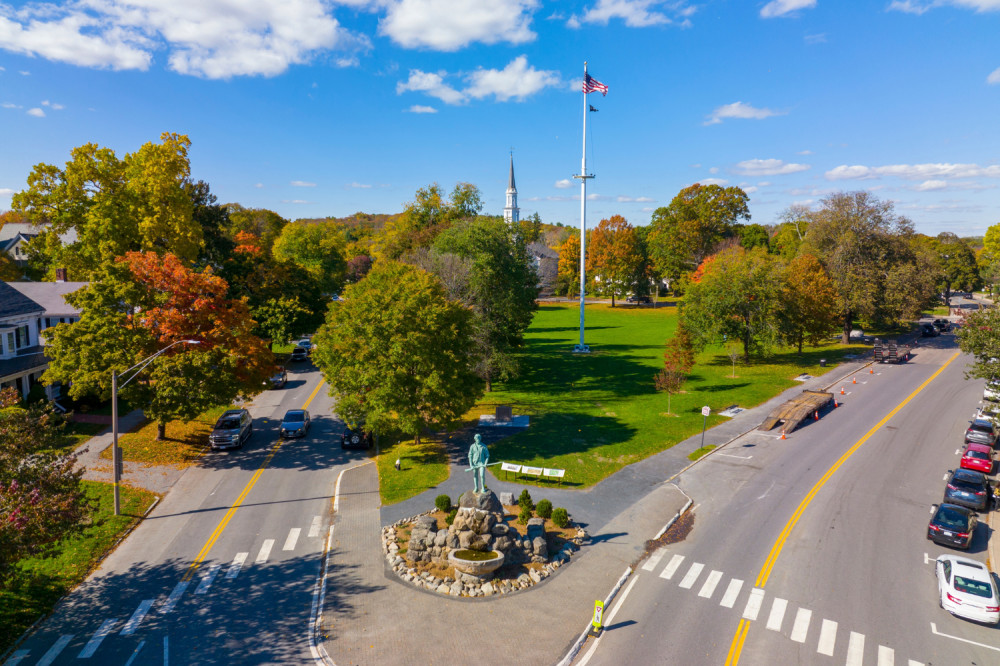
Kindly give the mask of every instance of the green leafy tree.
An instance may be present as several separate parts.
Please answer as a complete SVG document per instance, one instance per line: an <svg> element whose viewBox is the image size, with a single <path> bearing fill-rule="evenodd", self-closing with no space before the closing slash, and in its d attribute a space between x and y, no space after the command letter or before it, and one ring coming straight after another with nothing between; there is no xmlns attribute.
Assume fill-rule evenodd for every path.
<svg viewBox="0 0 1000 666"><path fill-rule="evenodd" d="M42 163L35 166L27 180L27 189L13 196L13 208L36 225L48 225L30 244L31 260L49 270L65 266L78 279L88 278L103 266L130 251L171 252L187 263L197 261L203 242L202 229L193 218L194 203L185 188L190 172L187 154L190 142L186 136L164 132L160 144L147 143L134 153L118 158L112 150L89 143L74 149L63 169ZM75 232L76 240L65 245L59 238L68 232Z"/></svg>
<svg viewBox="0 0 1000 666"><path fill-rule="evenodd" d="M822 199L820 209L811 214L808 232L801 251L813 254L823 263L837 290L837 307L842 327L842 343L847 344L855 319L860 318L876 324L893 324L903 319L915 317L933 296L934 286L922 277L927 271L909 241L913 234L912 222L896 214L892 202L880 200L869 192L839 192Z"/></svg>
<svg viewBox="0 0 1000 666"><path fill-rule="evenodd" d="M294 222L285 226L273 246L272 252L276 260L288 262L308 272L314 281L318 283L323 291L328 294L339 293L345 281L346 267L343 236L338 225L329 222L313 223Z"/></svg>
<svg viewBox="0 0 1000 666"><path fill-rule="evenodd" d="M970 291L980 286L981 281L974 253L967 243L950 232L943 232L937 235L935 246L937 263L939 268L939 281L937 285L945 295L946 299L950 297L952 288L956 287L965 291Z"/></svg>
<svg viewBox="0 0 1000 666"><path fill-rule="evenodd" d="M351 423L363 422L376 432L398 430L411 435L419 442L421 433L427 429L447 426L471 408L482 394L483 382L474 372L475 346L471 311L448 299L439 281L426 271L393 261L379 261L362 281L347 287L344 302L329 311L327 321L317 334L313 358L322 371L337 402L338 413Z"/></svg>
<svg viewBox="0 0 1000 666"><path fill-rule="evenodd" d="M225 206L228 217L228 236L235 239L240 232L251 234L259 239L258 244L266 255L270 254L275 243L281 234L285 226L289 225L289 221L270 209L258 208L246 208L238 204L230 203Z"/></svg>
<svg viewBox="0 0 1000 666"><path fill-rule="evenodd" d="M964 353L972 355L975 361L967 372L967 376L993 380L1000 379L1000 309L991 308L971 312L967 317L963 326L958 329L957 335L960 348Z"/></svg>
<svg viewBox="0 0 1000 666"><path fill-rule="evenodd" d="M643 253L633 227L621 215L615 215L610 218L602 220L592 232L589 241L587 261L587 272L600 277L599 290L603 296L611 296L613 308L617 297L621 297L634 288L636 275L640 272L644 262Z"/></svg>
<svg viewBox="0 0 1000 666"><path fill-rule="evenodd" d="M779 340L779 297L782 284L780 263L762 248L746 251L736 246L714 255L711 262L706 262L700 281L690 285L686 294L683 314L696 346L727 340L739 341L742 347L744 361L749 362L751 353L769 354Z"/></svg>
<svg viewBox="0 0 1000 666"><path fill-rule="evenodd" d="M653 214L648 239L649 253L657 272L664 277L674 280L698 266L704 258L710 254L719 242L735 233L735 227L739 219L749 220L748 197L741 188L695 184L684 189L665 207L658 208Z"/></svg>
<svg viewBox="0 0 1000 666"><path fill-rule="evenodd" d="M747 225L737 225L736 231L740 240L740 245L748 250L757 247L769 248L770 234L767 227L759 224L749 224Z"/></svg>
<svg viewBox="0 0 1000 666"><path fill-rule="evenodd" d="M226 298L227 284L209 269L197 274L171 254L128 253L123 261L105 267L89 285L66 296L66 301L83 312L75 325L60 324L46 332L50 340L46 350L51 362L42 379L47 383L58 381L70 385L69 394L75 398L91 395L109 398L112 369L121 372L179 340L197 340L199 345L180 344L159 356L136 379L119 392L130 404L142 407L148 417L158 424L158 439L164 439L166 422L173 419L191 419L209 408L258 394L274 368L273 357L261 340L252 334L254 324L244 303Z"/></svg>
<svg viewBox="0 0 1000 666"><path fill-rule="evenodd" d="M481 195L475 186L467 183L458 183L451 195L450 199L446 199L439 185L435 183L426 188L418 189L413 202L408 203L402 214L387 221L383 231L375 242L375 253L377 258L398 259L407 251L430 246L441 232L451 227L456 220L477 216L482 207Z"/></svg>
<svg viewBox="0 0 1000 666"><path fill-rule="evenodd" d="M48 402L42 402L28 407L10 406L0 409L0 582L8 579L14 571L16 562L24 557L45 554L53 543L79 529L90 511L79 483L84 470L75 470L76 456L60 456L54 450L63 444L64 420Z"/></svg>
<svg viewBox="0 0 1000 666"><path fill-rule="evenodd" d="M518 220L522 235L528 244L536 242L541 238L542 232L542 222L539 214L536 212L524 219Z"/></svg>
<svg viewBox="0 0 1000 666"><path fill-rule="evenodd" d="M519 227L508 225L501 217L479 217L457 223L437 238L433 247L438 253L455 255L471 262L468 274L467 299L475 314L475 337L478 349L477 371L489 392L495 380L508 380L518 374L517 352L523 347L524 335L537 308L538 279L533 260L527 250L527 243Z"/></svg>
<svg viewBox="0 0 1000 666"><path fill-rule="evenodd" d="M785 272L784 285L781 294L781 319L784 336L788 341L796 345L800 354L803 350L803 343L818 344L838 327L837 294L834 284L817 258L810 254L803 254L790 261Z"/></svg>

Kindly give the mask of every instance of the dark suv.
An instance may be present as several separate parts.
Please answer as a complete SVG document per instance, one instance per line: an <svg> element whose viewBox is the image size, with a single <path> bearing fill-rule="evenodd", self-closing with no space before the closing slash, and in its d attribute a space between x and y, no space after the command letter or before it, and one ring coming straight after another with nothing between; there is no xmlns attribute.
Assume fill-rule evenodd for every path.
<svg viewBox="0 0 1000 666"><path fill-rule="evenodd" d="M225 412L219 419L210 435L209 440L212 449L219 449L240 448L251 437L253 430L253 424L251 414L245 409L233 409Z"/></svg>
<svg viewBox="0 0 1000 666"><path fill-rule="evenodd" d="M944 503L935 507L934 514L929 523L928 527L927 538L937 543L963 549L968 549L973 538L978 519L974 511L957 505Z"/></svg>
<svg viewBox="0 0 1000 666"><path fill-rule="evenodd" d="M980 472L971 470L959 469L954 471L949 475L944 496L944 502L960 505L980 511L986 511L993 491L986 476Z"/></svg>
<svg viewBox="0 0 1000 666"><path fill-rule="evenodd" d="M368 449L372 447L373 441L373 435L362 426L355 428L347 427L341 438L341 448L347 449L351 448Z"/></svg>
<svg viewBox="0 0 1000 666"><path fill-rule="evenodd" d="M976 418L972 421L965 434L965 443L973 442L985 444L992 447L996 444L996 432L992 420Z"/></svg>

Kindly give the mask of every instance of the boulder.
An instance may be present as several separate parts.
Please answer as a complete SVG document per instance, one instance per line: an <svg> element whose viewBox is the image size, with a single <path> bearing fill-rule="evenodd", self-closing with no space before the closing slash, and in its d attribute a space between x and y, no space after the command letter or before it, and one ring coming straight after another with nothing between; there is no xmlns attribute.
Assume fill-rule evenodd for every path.
<svg viewBox="0 0 1000 666"><path fill-rule="evenodd" d="M445 546L449 532L444 530L441 530L436 533L434 538L433 545L437 547Z"/></svg>
<svg viewBox="0 0 1000 666"><path fill-rule="evenodd" d="M449 530L446 534L445 544L448 548L455 549L459 548L460 545L458 533L457 531Z"/></svg>
<svg viewBox="0 0 1000 666"><path fill-rule="evenodd" d="M544 519L540 518L530 518L527 524L527 537L533 541L536 537L543 537L545 533L544 526Z"/></svg>
<svg viewBox="0 0 1000 666"><path fill-rule="evenodd" d="M414 521L415 528L420 527L430 531L437 531L437 522L435 518L429 515L420 515Z"/></svg>
<svg viewBox="0 0 1000 666"><path fill-rule="evenodd" d="M458 533L459 547L464 549L469 547L476 535L473 531L469 530L465 530Z"/></svg>
<svg viewBox="0 0 1000 666"><path fill-rule="evenodd" d="M498 536L503 536L507 535L510 529L505 523L500 523L493 526L490 531L493 535Z"/></svg>
<svg viewBox="0 0 1000 666"><path fill-rule="evenodd" d="M529 569L528 575L533 582L537 584L537 583L541 582L541 576L536 569Z"/></svg>
<svg viewBox="0 0 1000 666"><path fill-rule="evenodd" d="M450 593L450 588L442 582L436 589L437 592L446 595Z"/></svg>
<svg viewBox="0 0 1000 666"><path fill-rule="evenodd" d="M514 494L511 492L501 492L499 496L499 500L501 504L506 506L510 506L515 504Z"/></svg>
<svg viewBox="0 0 1000 666"><path fill-rule="evenodd" d="M494 549L506 552L512 547L512 543L509 537L505 536L499 536L494 539L493 546Z"/></svg>
<svg viewBox="0 0 1000 666"><path fill-rule="evenodd" d="M459 499L459 507L476 509L490 513L503 514L503 508L495 493L488 490L483 493L476 493L473 491L467 491L462 494Z"/></svg>
<svg viewBox="0 0 1000 666"><path fill-rule="evenodd" d="M548 558L548 549L546 540L542 537L536 537L532 542L533 556L546 559Z"/></svg>
<svg viewBox="0 0 1000 666"><path fill-rule="evenodd" d="M495 592L494 586L489 582L487 582L482 585L481 590L485 596L492 596Z"/></svg>
<svg viewBox="0 0 1000 666"><path fill-rule="evenodd" d="M454 581L451 585L449 589L449 594L452 596L460 596L462 592L463 588L463 584L459 581Z"/></svg>

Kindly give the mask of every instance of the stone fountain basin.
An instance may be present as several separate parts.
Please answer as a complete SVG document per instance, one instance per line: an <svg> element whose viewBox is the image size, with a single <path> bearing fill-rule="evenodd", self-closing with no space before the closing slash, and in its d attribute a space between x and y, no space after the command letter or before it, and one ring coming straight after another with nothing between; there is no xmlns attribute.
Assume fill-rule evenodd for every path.
<svg viewBox="0 0 1000 666"><path fill-rule="evenodd" d="M503 565L505 558L504 553L497 551L492 551L488 553L483 553L478 551L462 550L452 550L448 556L448 562L460 572L476 576L483 576L491 573ZM477 558L486 556L486 559L466 559L462 554L474 554Z"/></svg>

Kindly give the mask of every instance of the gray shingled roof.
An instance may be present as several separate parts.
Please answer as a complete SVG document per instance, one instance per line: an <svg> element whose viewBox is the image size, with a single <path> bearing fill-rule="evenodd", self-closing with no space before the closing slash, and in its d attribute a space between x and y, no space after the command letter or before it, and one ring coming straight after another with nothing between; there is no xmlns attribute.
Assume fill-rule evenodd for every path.
<svg viewBox="0 0 1000 666"><path fill-rule="evenodd" d="M7 284L42 307L47 315L79 315L80 311L68 304L65 300L66 295L88 285L88 282L11 282Z"/></svg>
<svg viewBox="0 0 1000 666"><path fill-rule="evenodd" d="M43 313L45 309L43 306L26 296L6 282L0 282L0 318L4 318L17 316Z"/></svg>

